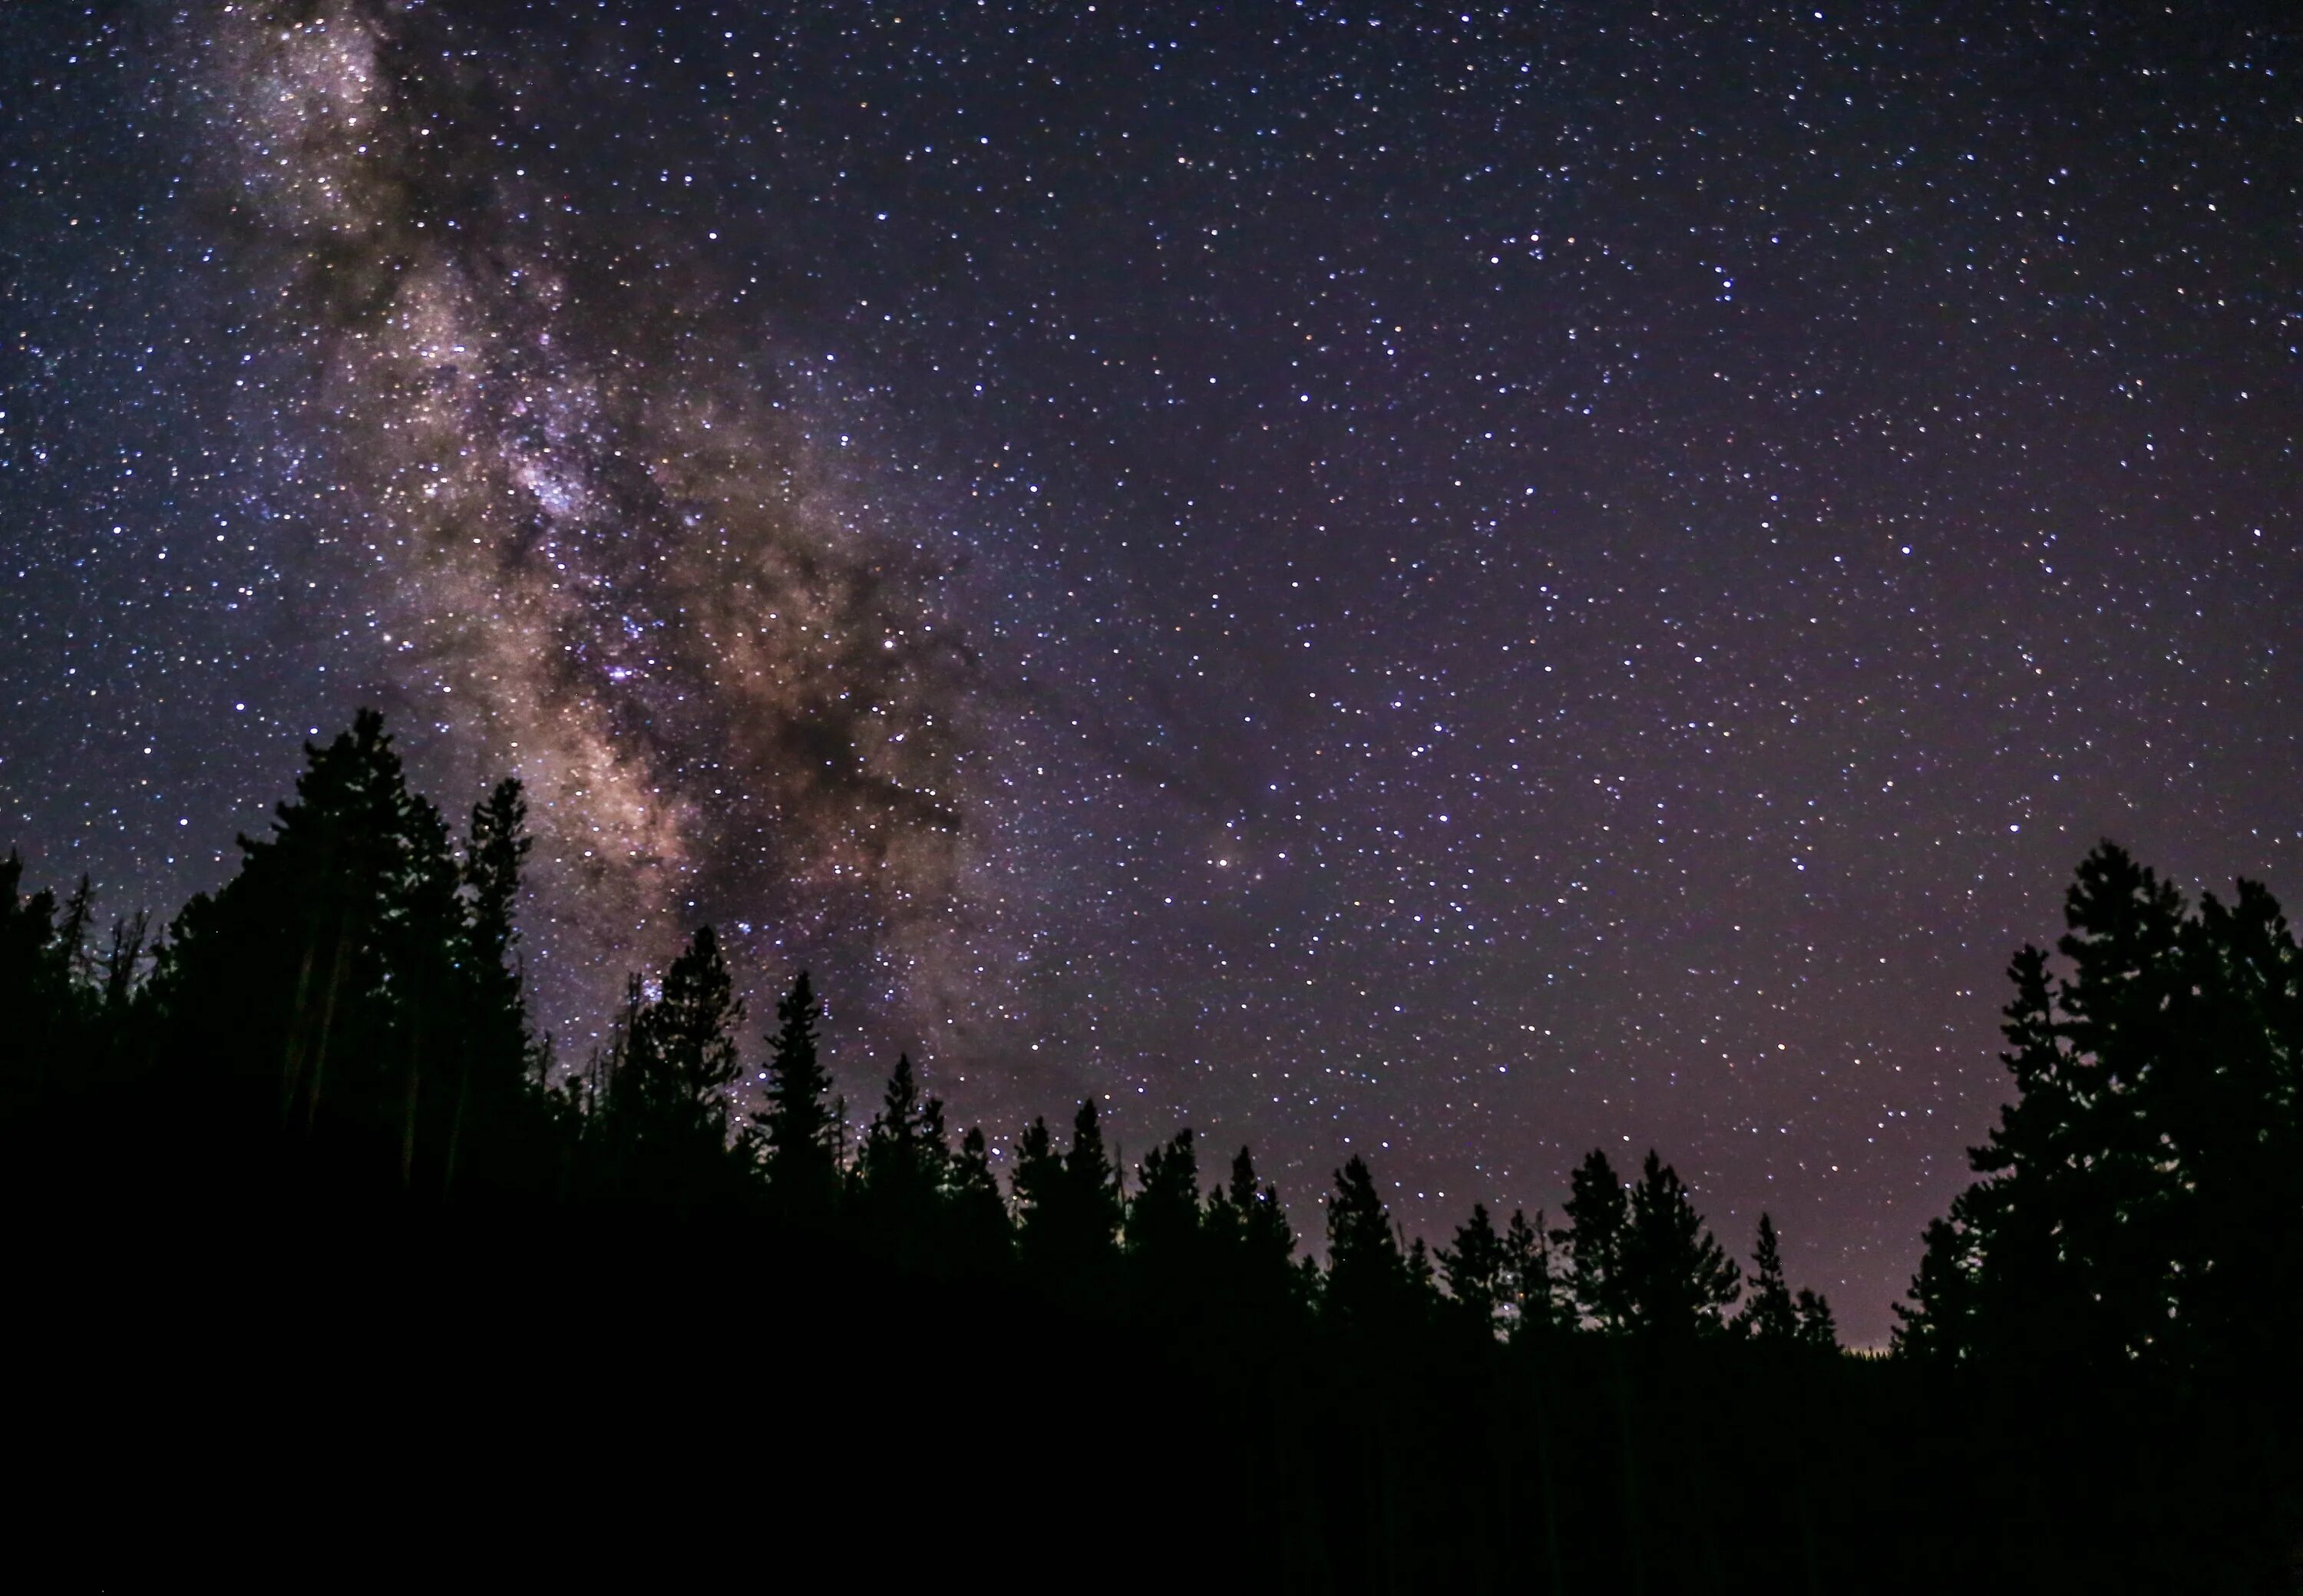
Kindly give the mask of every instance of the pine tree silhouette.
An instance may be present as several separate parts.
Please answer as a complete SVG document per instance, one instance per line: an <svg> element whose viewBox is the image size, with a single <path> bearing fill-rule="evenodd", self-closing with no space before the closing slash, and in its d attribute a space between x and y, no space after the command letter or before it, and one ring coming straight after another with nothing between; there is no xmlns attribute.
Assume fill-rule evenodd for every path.
<svg viewBox="0 0 2303 1596"><path fill-rule="evenodd" d="M1242 1214L1241 1227L1244 1249L1253 1270L1277 1280L1289 1267L1295 1242L1295 1234L1282 1206L1278 1186L1267 1183L1257 1186L1247 1148L1243 1147L1235 1162L1229 1195L1236 1209Z"/></svg>
<svg viewBox="0 0 2303 1596"><path fill-rule="evenodd" d="M952 1153L947 1142L941 1101L920 1092L908 1054L900 1054L884 1092L882 1106L865 1130L856 1161L853 1187L856 1210L865 1231L880 1251L906 1269L944 1274L961 1261L945 1254L952 1240L946 1186L951 1176Z"/></svg>
<svg viewBox="0 0 2303 1596"><path fill-rule="evenodd" d="M1017 1140L1015 1166L1010 1175L1018 1244L1028 1262L1043 1268L1059 1254L1059 1245L1051 1238L1061 1221L1063 1164L1043 1117L1035 1117Z"/></svg>
<svg viewBox="0 0 2303 1596"><path fill-rule="evenodd" d="M1431 1251L1423 1237L1419 1235L1410 1238L1405 1257L1406 1277L1413 1301L1418 1307L1438 1300L1438 1272Z"/></svg>
<svg viewBox="0 0 2303 1596"><path fill-rule="evenodd" d="M1567 1246L1570 1262L1569 1283L1575 1312L1593 1327L1610 1331L1628 1328L1631 1313L1625 1288L1623 1254L1630 1215L1628 1195L1603 1150L1595 1148L1571 1176L1571 1195L1564 1209L1569 1225L1552 1233L1552 1240Z"/></svg>
<svg viewBox="0 0 2303 1596"><path fill-rule="evenodd" d="M1227 1183L1211 1192L1202 1223L1211 1244L1209 1266L1220 1277L1213 1291L1230 1299L1242 1315L1265 1324L1302 1304L1305 1279L1290 1262L1295 1240L1275 1186L1259 1182L1249 1148L1243 1146L1232 1161Z"/></svg>
<svg viewBox="0 0 2303 1596"><path fill-rule="evenodd" d="M1198 1265L1202 1222L1198 1170L1192 1130L1185 1127L1163 1146L1155 1146L1145 1157L1140 1173L1140 1189L1127 1205L1125 1238L1127 1251L1161 1274L1178 1275Z"/></svg>
<svg viewBox="0 0 2303 1596"><path fill-rule="evenodd" d="M713 927L700 927L664 974L658 997L649 1001L637 976L629 983L626 1008L603 1073L599 1115L592 1128L610 1188L628 1196L686 1203L722 1198L730 1193L738 1161L729 1146L730 1105L727 1091L741 1073L735 1035L743 1014Z"/></svg>
<svg viewBox="0 0 2303 1596"><path fill-rule="evenodd" d="M838 1193L838 1122L829 1098L831 1082L818 1055L818 1032L821 1012L807 971L801 971L777 1009L778 1029L769 1037L770 1053L764 1071L766 1106L751 1116L763 1143L762 1164L771 1190L784 1212L798 1217L821 1218L830 1212Z"/></svg>
<svg viewBox="0 0 2303 1596"><path fill-rule="evenodd" d="M1786 1344L1799 1335L1800 1321L1783 1271L1778 1238L1770 1217L1763 1212L1759 1218L1749 1293L1736 1322L1738 1328L1760 1341Z"/></svg>
<svg viewBox="0 0 2303 1596"><path fill-rule="evenodd" d="M460 891L460 872L438 810L409 789L380 715L362 710L350 730L324 748L308 746L295 798L278 806L271 837L241 840L242 870L215 896L195 898L177 918L153 972L155 992L190 1068L215 1085L272 1080L282 1124L340 1139L356 1160L387 1158L404 1186L413 1179L419 1151L430 1157L444 1147L453 1124L463 1035L458 999L468 984L468 907Z"/></svg>
<svg viewBox="0 0 2303 1596"><path fill-rule="evenodd" d="M1536 1334L1573 1328L1574 1307L1553 1268L1549 1240L1540 1211L1531 1224L1523 1211L1514 1210L1502 1239L1506 1298L1514 1335Z"/></svg>
<svg viewBox="0 0 2303 1596"><path fill-rule="evenodd" d="M2215 1368L2265 1349L2265 1327L2297 1301L2303 1252L2292 1215L2303 1208L2303 1119L2299 1119L2298 1060L2303 1058L2303 962L2274 899L2244 881L2231 906L2210 895L2191 913L2175 889L2106 841L2084 859L2065 900L2066 931L2056 945L2071 973L2056 980L2044 951L2027 946L2013 958L2003 1030L2017 1095L1970 1161L1978 1178L1929 1229L1910 1303L1898 1307L1897 1349L1912 1356L2042 1368Z"/></svg>
<svg viewBox="0 0 2303 1596"><path fill-rule="evenodd" d="M1396 1318L1407 1298L1410 1283L1407 1264L1389 1216L1363 1159L1355 1153L1335 1175L1335 1189L1328 1205L1329 1262L1320 1305L1326 1317L1342 1322Z"/></svg>
<svg viewBox="0 0 2303 1596"><path fill-rule="evenodd" d="M72 976L72 916L58 926L55 895L45 890L26 895L21 891L23 861L13 849L0 864L0 1108L19 1109L44 1100L57 1084L57 1076L79 1048L78 1005Z"/></svg>
<svg viewBox="0 0 2303 1596"><path fill-rule="evenodd" d="M660 998L644 1008L637 1020L632 1043L632 1075L645 1081L668 1117L677 1121L680 1131L715 1145L724 1140L730 1118L727 1091L740 1073L735 1033L744 1014L712 925L698 927L687 949L672 961L663 978Z"/></svg>
<svg viewBox="0 0 2303 1596"><path fill-rule="evenodd" d="M1735 1303L1741 1271L1704 1226L1676 1172L1651 1150L1644 1160L1641 1178L1631 1193L1629 1222L1621 1245L1619 1282L1631 1326L1649 1334L1675 1339L1723 1328L1722 1312Z"/></svg>
<svg viewBox="0 0 2303 1596"><path fill-rule="evenodd" d="M941 1101L919 1092L908 1053L901 1053L886 1087L881 1110L868 1126L859 1152L858 1170L865 1190L891 1203L915 1223L924 1223L928 1203L942 1188L951 1154L946 1138Z"/></svg>
<svg viewBox="0 0 2303 1596"><path fill-rule="evenodd" d="M943 1193L949 1218L955 1269L959 1272L987 1273L1010 1262L1015 1244L1009 1215L991 1164L987 1140L981 1127L971 1127L964 1136L947 1170Z"/></svg>
<svg viewBox="0 0 2303 1596"><path fill-rule="evenodd" d="M1471 1322L1491 1334L1497 1327L1498 1319L1514 1289L1511 1257L1484 1204L1475 1203L1469 1220L1456 1229L1452 1247L1439 1251L1437 1258L1450 1296Z"/></svg>
<svg viewBox="0 0 2303 1596"><path fill-rule="evenodd" d="M1835 1322L1827 1300L1821 1295L1803 1287L1798 1293L1796 1302L1796 1339L1802 1345L1824 1351L1837 1351L1838 1340Z"/></svg>

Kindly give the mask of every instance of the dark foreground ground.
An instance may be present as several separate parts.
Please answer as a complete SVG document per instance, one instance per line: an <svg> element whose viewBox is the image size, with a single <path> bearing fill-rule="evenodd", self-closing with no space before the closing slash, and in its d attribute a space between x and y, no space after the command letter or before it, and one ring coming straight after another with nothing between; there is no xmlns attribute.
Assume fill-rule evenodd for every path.
<svg viewBox="0 0 2303 1596"><path fill-rule="evenodd" d="M1014 1278L952 1281L887 1271L830 1237L797 1236L751 1217L555 1205L476 1191L451 1208L409 1203L280 1137L212 1141L199 1156L129 1126L95 1150L56 1124L5 1128L10 1562L40 1577L19 1588L139 1588L215 1580L256 1586L959 1588L1379 1592L2189 1591L2292 1590L2285 1414L2235 1393L1947 1381L1879 1359L1760 1356L1740 1344L1662 1351L1590 1336L1497 1347L1437 1328L1221 1327L1153 1304L1055 1298Z"/></svg>

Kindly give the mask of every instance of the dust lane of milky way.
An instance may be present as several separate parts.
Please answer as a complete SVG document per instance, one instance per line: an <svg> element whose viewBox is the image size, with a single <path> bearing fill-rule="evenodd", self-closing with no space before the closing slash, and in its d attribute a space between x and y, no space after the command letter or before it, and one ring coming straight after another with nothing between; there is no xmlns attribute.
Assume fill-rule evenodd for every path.
<svg viewBox="0 0 2303 1596"><path fill-rule="evenodd" d="M1252 1141L1308 1232L1329 1169L1365 1151L1408 1224L1438 1237L1474 1202L1555 1208L1582 1149L1663 1150L1735 1248L1766 1208L1855 1339L1874 1339L2002 1090L1992 1032L2008 951L2051 934L2068 869L2104 833L2198 887L2248 874L2294 897L2302 148L2293 22L2274 8L2210 5L2151 22L2047 6L1581 7L524 4L308 0L180 8L138 3L1 11L0 360L0 825L45 881L90 872L120 909L213 885L294 769L298 742L381 703L425 785L454 807L506 768L531 781L543 837L527 953L545 1018L579 1054L608 995L699 918L731 931L757 1002L804 960L832 993L842 1087L862 1102L898 1044L926 1052L932 1085L998 1133L1092 1091L1134 1147L1187 1120L1220 1149Z"/></svg>

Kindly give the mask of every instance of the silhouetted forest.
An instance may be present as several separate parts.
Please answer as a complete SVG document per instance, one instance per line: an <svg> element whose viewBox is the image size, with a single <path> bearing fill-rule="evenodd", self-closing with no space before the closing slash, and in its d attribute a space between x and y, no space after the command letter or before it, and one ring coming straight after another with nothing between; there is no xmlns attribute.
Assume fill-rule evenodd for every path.
<svg viewBox="0 0 2303 1596"><path fill-rule="evenodd" d="M27 892L17 857L0 866L0 1167L12 1220L8 1279L21 1538L98 1584L128 1567L222 1566L323 1585L391 1569L453 1583L554 1569L668 1581L804 1578L1317 1592L2289 1590L2297 1574L2296 1330L2303 1290L2303 962L2276 903L2256 884L2193 904L2109 843L2081 864L2055 950L2017 953L2004 1027L2015 1093L1948 1216L1933 1223L1892 1355L1842 1352L1826 1299L1788 1279L1767 1216L1739 1256L1656 1152L1630 1171L1591 1152L1556 1216L1474 1209L1441 1246L1403 1235L1362 1159L1336 1170L1316 1263L1246 1148L1203 1148L1186 1127L1122 1170L1091 1102L1005 1139L954 1130L907 1056L879 1083L834 1083L821 1060L821 1005L800 971L770 1016L748 1017L711 926L629 993L605 1047L560 1060L525 1008L517 913L527 840L520 786L503 781L457 828L409 785L379 717L367 712L308 764L232 879L156 932L141 916L100 925L93 890Z"/></svg>

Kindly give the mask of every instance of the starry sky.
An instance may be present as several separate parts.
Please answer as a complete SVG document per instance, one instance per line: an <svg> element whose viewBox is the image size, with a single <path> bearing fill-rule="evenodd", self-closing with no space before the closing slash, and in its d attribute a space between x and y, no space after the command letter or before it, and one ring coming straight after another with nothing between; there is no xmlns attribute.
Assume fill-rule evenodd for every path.
<svg viewBox="0 0 2303 1596"><path fill-rule="evenodd" d="M21 3L0 10L0 833L46 882L91 873L112 909L173 907L222 879L316 737L384 707L421 784L456 812L505 770L528 781L540 839L527 927L539 1020L580 1056L611 994L705 918L725 929L756 1012L801 963L829 990L841 1084L859 1102L907 1045L958 1118L1000 1132L1092 1093L1128 1148L1190 1122L1219 1150L1250 1141L1307 1232L1329 1169L1363 1152L1408 1225L1439 1237L1476 1201L1556 1211L1581 1153L1664 1151L1735 1251L1770 1211L1794 1279L1828 1290L1852 1341L1874 1342L2001 1095L1995 1030L2007 954L2054 933L2071 866L2108 834L2196 890L2247 874L2302 897L2299 347L2303 347L2303 51L2282 8L2036 4L1405 6L269 0L201 4Z"/></svg>

